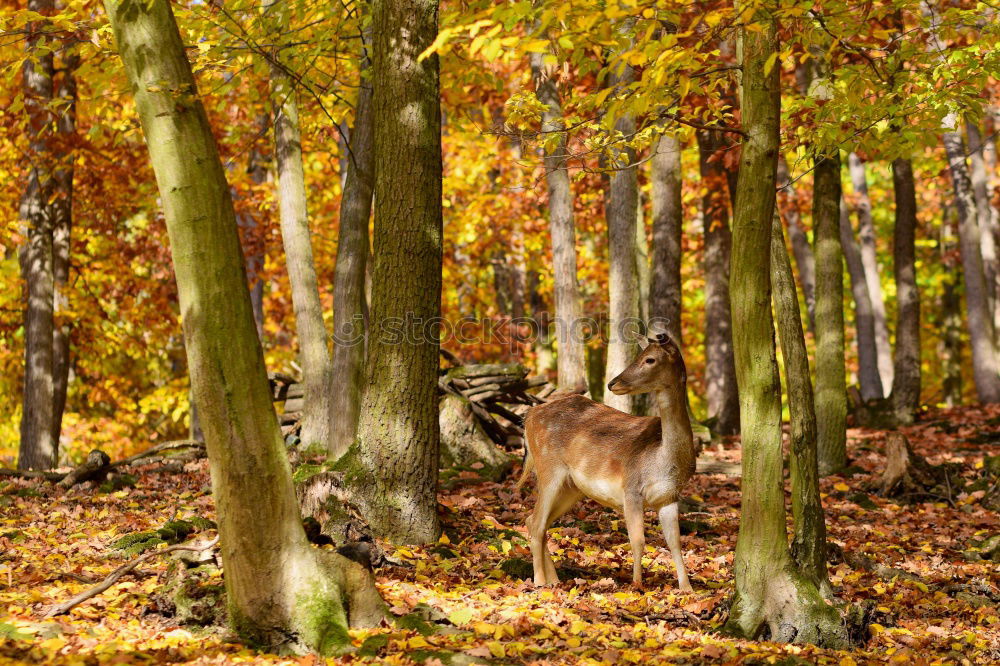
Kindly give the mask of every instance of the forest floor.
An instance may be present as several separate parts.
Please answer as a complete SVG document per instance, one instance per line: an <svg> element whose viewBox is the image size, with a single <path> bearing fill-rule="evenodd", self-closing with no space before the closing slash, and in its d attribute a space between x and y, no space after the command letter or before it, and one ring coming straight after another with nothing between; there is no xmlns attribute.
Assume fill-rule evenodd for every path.
<svg viewBox="0 0 1000 666"><path fill-rule="evenodd" d="M408 622L409 628L352 632L355 645L363 649L339 662L455 664L470 657L496 663L816 663L995 664L1000 662L999 565L964 554L980 540L1000 532L998 516L979 505L984 490L906 502L864 494L863 484L883 469L882 430L850 430L849 453L857 473L822 480L830 540L849 554L867 556L867 564L856 570L839 557L830 564L831 579L840 598L856 604L868 602L875 618L867 644L844 651L730 639L717 632L732 588L732 562L738 527L739 478L698 475L687 488L695 508L686 514L685 558L696 592L676 593L674 569L652 516L647 516L646 590L638 591L629 586L631 559L622 517L589 502L581 503L551 530L551 543L563 582L556 588L538 589L521 577L530 558L523 535L523 522L531 506L530 483L525 497L513 490L513 477L502 484L481 482L468 471L440 494L445 536L431 547L387 549L396 564L376 570L379 587L396 615L421 611L430 622ZM102 492L85 484L67 492L47 483L16 480L0 483L0 664L11 663L316 663L314 656L292 659L256 653L240 645L224 630L179 626L175 618L154 613L156 594L170 557L154 558L99 596L54 619L41 619L48 608L88 588L126 560L109 545L131 531L155 529L176 518L214 516L206 463L200 460L168 473L138 468L135 486ZM985 457L1000 454L1000 409L966 409L933 412L905 431L916 451L935 463L961 463L965 480L979 478ZM738 446L726 444L717 456L738 459Z"/></svg>

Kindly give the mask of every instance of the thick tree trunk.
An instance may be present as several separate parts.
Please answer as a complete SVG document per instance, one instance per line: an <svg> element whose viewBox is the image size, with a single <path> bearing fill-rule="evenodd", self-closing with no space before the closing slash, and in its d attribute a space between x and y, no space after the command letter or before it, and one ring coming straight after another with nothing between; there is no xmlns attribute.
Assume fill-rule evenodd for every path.
<svg viewBox="0 0 1000 666"><path fill-rule="evenodd" d="M866 400L879 399L885 397L878 366L878 355L873 308L860 249L855 239L850 219L850 213L846 202L841 196L839 219L840 239L850 279L854 303L856 338L858 352L859 378L862 398Z"/></svg>
<svg viewBox="0 0 1000 666"><path fill-rule="evenodd" d="M280 222L295 315L304 393L301 439L305 446L328 450L330 443L330 436L332 365L312 249L295 84L283 65L271 62L270 91L273 116ZM276 41L287 31L289 11L287 3L278 0L273 4L265 4L264 11L271 14L269 19ZM278 51L274 59L280 62L282 54Z"/></svg>
<svg viewBox="0 0 1000 666"><path fill-rule="evenodd" d="M833 596L826 565L826 527L819 489L817 454L817 429L811 378L800 310L791 265L785 243L780 218L776 211L772 225L770 272L777 326L784 362L790 419L789 465L792 490L792 507L794 522L794 532L791 551L797 566L825 596Z"/></svg>
<svg viewBox="0 0 1000 666"><path fill-rule="evenodd" d="M422 543L436 540L440 531L436 497L439 444L437 381L439 342L435 319L440 316L442 250L441 162L441 126L438 56L417 60L437 35L437 0L381 0L373 5L373 102L375 191L374 264L371 305L371 323L366 360L366 380L356 447L344 458L347 482L375 534L395 542ZM392 335L400 321L406 335Z"/></svg>
<svg viewBox="0 0 1000 666"><path fill-rule="evenodd" d="M549 225L553 259L555 323L558 352L556 362L559 387L567 389L582 387L587 385L583 337L578 326L582 314L577 276L576 236L573 212L573 198L568 170L568 155L565 136L560 133L560 138L551 149L546 151L544 162L549 199ZM559 132L564 126L559 92L552 72L545 69L542 53L532 53L531 66L537 97L546 107L542 114L542 132Z"/></svg>
<svg viewBox="0 0 1000 666"><path fill-rule="evenodd" d="M891 395L892 406L896 419L903 424L911 424L920 405L921 378L920 321L920 300L916 279L915 255L916 207L915 187L911 160L898 157L892 164L895 204L895 218L893 248L897 306L895 355L894 360L894 378Z"/></svg>
<svg viewBox="0 0 1000 666"><path fill-rule="evenodd" d="M664 134L659 137L654 145L651 164L652 242L652 265L649 301L649 315L651 319L666 319L666 328L682 350L681 301L681 274L683 212L681 199L682 191L681 146L676 136Z"/></svg>
<svg viewBox="0 0 1000 666"><path fill-rule="evenodd" d="M783 193L785 203L784 211L793 253L807 310L809 331L815 330L815 259L807 235L802 228L798 193L791 181L787 162L784 155L779 154L777 177L779 186L783 188L779 194Z"/></svg>
<svg viewBox="0 0 1000 666"><path fill-rule="evenodd" d="M620 151L609 167L615 169L610 173L606 212L608 235L609 270L609 339L604 382L606 384L624 370L636 355L638 348L634 335L639 332L638 281L635 268L635 224L638 201L638 185L635 152L630 147ZM636 402L632 395L618 395L607 391L604 404L627 413L633 412ZM634 117L626 115L619 118L615 124L615 130L626 137L633 135L636 127ZM611 77L611 87L627 85L634 80L634 73L631 67L626 66L620 75Z"/></svg>
<svg viewBox="0 0 1000 666"><path fill-rule="evenodd" d="M995 333L1000 329L1000 310L997 306L997 300L1000 293L1000 270L998 270L997 229L1000 224L1000 211L993 205L989 183L990 178L985 157L985 144L978 125L973 119L966 119L966 127L969 146L970 172L982 245L982 252L987 295Z"/></svg>
<svg viewBox="0 0 1000 666"><path fill-rule="evenodd" d="M61 73L55 91L55 96L58 101L56 128L59 136L60 160L54 171L55 196L52 201L53 249L54 326L53 331L53 390L52 439L58 449L61 426L66 403L70 368L70 348L71 322L65 311L69 308L67 295L70 263L75 149L77 88L75 72L79 64L79 57L72 43L66 43L63 50Z"/></svg>
<svg viewBox="0 0 1000 666"><path fill-rule="evenodd" d="M20 255L22 274L27 294L24 321L25 364L18 464L19 469L48 469L57 465L58 443L54 418L54 310L53 207L50 203L56 184L53 172L55 157L52 152L54 118L51 109L53 90L53 53L38 48L45 22L29 23L26 47L29 55L23 66L23 89L29 136L27 186L20 203L20 213L26 240ZM52 14L53 0L29 0L28 9L43 14Z"/></svg>
<svg viewBox="0 0 1000 666"><path fill-rule="evenodd" d="M769 263L775 202L776 162L779 148L780 92L779 67L770 67L778 50L776 21L768 10L760 8L750 20L761 30L741 29L742 96L743 130L747 133L741 152L740 179L734 215L732 297L735 348L741 412L743 456L741 521L734 562L735 590L727 630L753 640L767 633L771 640L807 642L836 646L846 642L837 611L823 602L815 585L794 564L787 545L785 503L782 480L781 400L771 309Z"/></svg>
<svg viewBox="0 0 1000 666"><path fill-rule="evenodd" d="M705 371L706 397L709 418L714 420L713 430L725 435L737 434L740 428L740 406L738 397L733 347L730 305L730 261L732 238L729 223L726 174L719 160L709 161L725 144L718 133L700 130L697 134L699 149L703 195L705 299L705 343L706 365Z"/></svg>
<svg viewBox="0 0 1000 666"><path fill-rule="evenodd" d="M230 191L169 3L164 0L110 0L105 4L135 100L156 177L169 234L190 371L196 401L202 415L217 510L230 622L245 641L262 647L331 653L349 643L348 625L374 625L385 615L369 571L339 555L311 548L303 531L287 458L271 399L261 346L256 333Z"/></svg>
<svg viewBox="0 0 1000 666"><path fill-rule="evenodd" d="M987 286L984 275L981 232L976 216L976 207L962 137L958 130L958 118L953 112L944 121L943 141L949 164L958 215L959 240L965 289L966 312L972 350L973 371L979 403L988 404L1000 402L1000 372L994 340L993 321L990 313Z"/></svg>
<svg viewBox="0 0 1000 666"><path fill-rule="evenodd" d="M843 256L839 233L841 193L839 155L825 156L815 153L813 207L816 268L816 389L815 401L818 433L819 468L822 475L828 475L846 466L846 416L847 412L843 298Z"/></svg>
<svg viewBox="0 0 1000 666"><path fill-rule="evenodd" d="M860 255L872 309L878 368L883 394L888 395L891 390L893 379L893 363L883 295L877 258L876 238L872 213L872 206L868 191L865 165L855 153L850 153L848 158L849 168L853 189L857 200L858 236L860 243Z"/></svg>
<svg viewBox="0 0 1000 666"><path fill-rule="evenodd" d="M353 443L356 435L363 392L365 343L367 331L367 303L365 291L366 264L369 251L369 223L374 185L374 166L372 102L371 80L362 77L355 109L354 126L350 134L350 148L346 166L347 172L341 202L339 235L334 290L334 344L330 407L331 433L328 456L333 460L345 454ZM366 73L370 68L371 34L366 30L359 70Z"/></svg>

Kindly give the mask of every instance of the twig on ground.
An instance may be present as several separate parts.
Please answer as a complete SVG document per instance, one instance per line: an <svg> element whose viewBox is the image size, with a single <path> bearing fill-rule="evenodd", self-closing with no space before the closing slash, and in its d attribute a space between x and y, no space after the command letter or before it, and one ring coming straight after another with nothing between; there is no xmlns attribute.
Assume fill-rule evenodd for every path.
<svg viewBox="0 0 1000 666"><path fill-rule="evenodd" d="M193 551L202 551L214 547L220 538L216 537L209 542L199 545L178 544L161 549L148 552L119 567L110 574L99 584L75 596L67 601L52 607L42 618L47 619L64 614L78 605L100 594L110 588L121 578L131 572L144 562L167 553L184 550Z"/></svg>

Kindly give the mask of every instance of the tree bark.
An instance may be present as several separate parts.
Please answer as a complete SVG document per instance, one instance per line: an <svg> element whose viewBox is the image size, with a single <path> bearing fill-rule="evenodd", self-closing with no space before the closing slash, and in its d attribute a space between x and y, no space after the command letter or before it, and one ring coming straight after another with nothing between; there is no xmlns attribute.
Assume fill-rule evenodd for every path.
<svg viewBox="0 0 1000 666"><path fill-rule="evenodd" d="M565 136L560 133L560 138L551 149L546 151L544 162L549 200L549 226L553 258L555 322L558 353L556 361L558 387L566 389L582 387L587 385L583 337L578 325L582 315L577 274L576 237L573 209L573 197L568 171L568 155ZM532 53L530 62L538 100L547 107L542 114L542 132L560 132L564 127L560 97L554 74L543 65L543 53Z"/></svg>
<svg viewBox="0 0 1000 666"><path fill-rule="evenodd" d="M978 125L973 119L966 119L966 127L969 146L970 172L982 245L982 251L986 288L990 311L993 317L993 324L995 335L1000 326L1000 309L996 305L1000 295L1000 271L998 271L997 228L1000 223L1000 211L993 205L989 183L989 178L985 156L985 144Z"/></svg>
<svg viewBox="0 0 1000 666"><path fill-rule="evenodd" d="M872 206L868 191L865 165L855 153L850 153L848 158L849 170L855 195L857 199L858 235L860 246L860 254L867 290L871 301L878 369L883 395L889 395L893 381L893 363L884 302L877 257L876 237L872 215Z"/></svg>
<svg viewBox="0 0 1000 666"><path fill-rule="evenodd" d="M330 408L331 434L328 454L332 460L338 458L348 451L356 435L363 392L365 343L367 334L367 303L365 291L366 264L370 246L369 230L374 184L374 167L372 101L372 81L364 75L370 73L371 32L365 30L360 62L361 75L353 129L350 134L349 151L346 167L347 172L341 202L339 235L334 286L334 344Z"/></svg>
<svg viewBox="0 0 1000 666"><path fill-rule="evenodd" d="M53 91L53 51L39 48L46 22L39 21L28 24L26 48L29 55L23 66L23 90L28 121L28 182L20 203L20 217L23 222L25 243L21 250L21 270L27 294L24 321L25 363L18 467L23 470L48 469L56 466L58 458L58 442L54 417L54 369L53 346L55 329L54 318L53 208L50 204L56 183L53 173L55 158L52 152L54 116L51 111ZM50 15L54 8L52 0L29 0L28 10Z"/></svg>
<svg viewBox="0 0 1000 666"><path fill-rule="evenodd" d="M709 418L715 420L713 430L721 434L730 435L738 433L740 428L740 412L733 347L730 302L730 261L732 238L729 223L726 174L719 159L709 161L726 145L718 132L698 131L696 135L699 147L701 179L704 192L702 202L704 229L705 317L705 343L706 365L705 371L706 397Z"/></svg>
<svg viewBox="0 0 1000 666"><path fill-rule="evenodd" d="M70 368L70 348L71 322L65 312L68 308L68 284L70 263L75 149L77 89L75 73L80 60L72 41L63 44L61 75L55 88L55 97L58 102L56 128L60 150L60 158L54 172L54 197L51 204L53 232L53 271L54 311L55 319L53 329L53 388L52 439L58 449L62 421L66 403Z"/></svg>
<svg viewBox="0 0 1000 666"><path fill-rule="evenodd" d="M957 114L952 113L944 119L943 141L949 164L958 215L959 239L965 288L966 313L972 350L973 371L977 394L980 403L989 404L1000 402L1000 373L994 341L993 321L989 311L987 284L984 275L983 260L980 228L976 216L976 207L962 137L958 130Z"/></svg>
<svg viewBox="0 0 1000 666"><path fill-rule="evenodd" d="M809 331L813 331L815 327L815 259L807 235L802 228L798 193L791 181L788 166L784 154L779 154L777 178L782 189L779 194L784 193L785 201L784 211L793 253L798 270L799 278L807 310ZM797 71L806 69L801 67Z"/></svg>
<svg viewBox="0 0 1000 666"><path fill-rule="evenodd" d="M637 280L639 318L648 324L649 318L649 298L651 283L650 249L645 220L643 199L642 192L637 189L637 198L635 232L636 253L635 258L635 269Z"/></svg>
<svg viewBox="0 0 1000 666"><path fill-rule="evenodd" d="M840 239L849 274L854 303L856 338L858 352L859 376L861 395L864 400L880 399L884 397L883 387L879 371L873 307L860 250L856 241L850 219L850 213L846 202L841 196L839 219Z"/></svg>
<svg viewBox="0 0 1000 666"><path fill-rule="evenodd" d="M374 262L371 303L371 323L366 360L366 381L356 445L343 460L347 482L376 535L398 543L424 543L436 540L440 531L436 496L439 444L437 381L439 342L435 322L440 315L442 249L441 162L441 124L438 56L417 60L437 35L437 0L381 0L373 5L373 101L375 193Z"/></svg>
<svg viewBox="0 0 1000 666"><path fill-rule="evenodd" d="M897 308L896 329L896 342L894 362L894 379L890 396L895 417L900 423L908 424L913 422L920 405L921 374L920 321L920 297L916 280L915 253L915 233L917 225L915 187L911 160L898 157L892 164L895 204L895 220L893 245Z"/></svg>
<svg viewBox="0 0 1000 666"><path fill-rule="evenodd" d="M284 54L278 48L274 55L270 70L270 88L275 146L280 220L295 317L304 390L301 442L307 447L330 448L330 436L332 365L312 249L295 84L281 61ZM288 29L289 11L287 2L277 1L263 6L274 39L279 42Z"/></svg>
<svg viewBox="0 0 1000 666"><path fill-rule="evenodd" d="M681 301L681 273L683 214L681 197L682 193L681 144L675 135L662 134L654 144L651 164L652 236L652 264L649 305L650 319L666 319L666 328L682 350Z"/></svg>
<svg viewBox="0 0 1000 666"><path fill-rule="evenodd" d="M264 284L261 274L265 266L264 245L260 223L252 213L246 213L237 217L238 226L242 229L243 248L254 316L259 338L264 344L264 321L263 302ZM268 157L256 141L248 156L247 171L254 185L263 185L269 178ZM267 131L271 124L270 113L259 113L256 119L256 125L262 137L266 137Z"/></svg>
<svg viewBox="0 0 1000 666"><path fill-rule="evenodd" d="M827 475L842 469L846 464L846 415L847 411L843 299L843 254L840 240L839 227L841 193L839 155L824 156L818 152L814 156L813 222L814 226L816 269L816 392L815 398L818 435L819 468L821 474Z"/></svg>
<svg viewBox="0 0 1000 666"><path fill-rule="evenodd" d="M778 331L784 363L790 418L789 466L792 490L792 509L794 521L794 530L791 553L800 570L827 597L832 596L832 588L829 581L826 560L826 527L819 489L817 453L817 428L811 378L798 298L780 219L776 211L772 225L770 273Z"/></svg>
<svg viewBox="0 0 1000 666"><path fill-rule="evenodd" d="M959 406L963 402L962 358L963 337L962 333L963 325L961 313L961 271L957 264L955 243L956 239L954 221L951 216L955 206L944 205L942 213L942 223L940 231L938 247L945 276L939 310L941 314L941 353L943 377L942 384L943 400L947 407Z"/></svg>
<svg viewBox="0 0 1000 666"><path fill-rule="evenodd" d="M772 66L778 50L777 26L771 10L761 6L741 29L742 96L741 101L745 138L741 153L740 176L734 215L732 283L733 332L742 423L743 469L740 529L734 561L735 591L726 630L751 640L768 633L771 640L807 642L836 646L846 642L837 611L824 603L813 583L795 566L788 549L782 471L781 399L771 310L770 253L775 202L776 161L779 150L780 97L780 67Z"/></svg>
<svg viewBox="0 0 1000 666"><path fill-rule="evenodd" d="M638 186L635 150L626 146L611 160L606 210L609 262L609 338L604 381L605 385L631 362L639 349L634 336L638 329L638 281L635 268L635 223L638 200ZM633 412L636 401L633 395L618 395L607 391L604 404L627 413ZM623 115L615 122L615 130L624 137L631 137L637 128L632 115ZM611 87L626 86L634 80L634 70L626 65L620 74L612 74L608 80Z"/></svg>
<svg viewBox="0 0 1000 666"><path fill-rule="evenodd" d="M152 161L169 234L190 371L196 402L202 415L217 511L230 623L247 643L267 648L332 653L349 643L348 626L377 624L385 612L368 570L334 553L311 548L301 524L288 461L273 408L261 346L256 333L230 190L169 3L164 0L109 0L105 4L125 68Z"/></svg>

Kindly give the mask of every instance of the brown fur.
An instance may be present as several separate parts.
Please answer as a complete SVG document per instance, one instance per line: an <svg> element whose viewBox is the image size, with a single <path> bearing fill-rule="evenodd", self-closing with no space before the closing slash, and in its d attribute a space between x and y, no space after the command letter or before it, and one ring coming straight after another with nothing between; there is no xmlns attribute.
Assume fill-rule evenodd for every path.
<svg viewBox="0 0 1000 666"><path fill-rule="evenodd" d="M694 474L696 451L684 397L686 372L680 352L672 340L662 339L648 346L608 387L616 393L656 392L663 418L628 415L579 395L568 395L531 409L524 424L528 456L517 488L521 487L533 468L538 478L538 501L528 524L536 570L536 584L558 582L545 545L545 529L584 495L624 511L635 558L632 576L637 584L641 581L641 556L644 539L642 525L644 508L660 511L665 533L679 546L676 503L684 484ZM679 553L675 553L681 586L689 588Z"/></svg>

